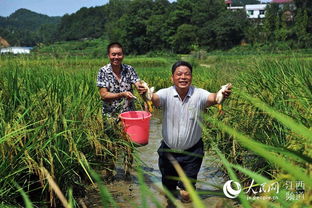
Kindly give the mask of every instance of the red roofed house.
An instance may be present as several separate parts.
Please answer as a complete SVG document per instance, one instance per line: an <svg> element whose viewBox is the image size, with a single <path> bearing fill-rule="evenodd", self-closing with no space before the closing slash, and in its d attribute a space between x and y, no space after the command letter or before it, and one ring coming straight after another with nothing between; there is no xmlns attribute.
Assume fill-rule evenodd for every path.
<svg viewBox="0 0 312 208"><path fill-rule="evenodd" d="M292 3L295 1L291 0L272 0L271 4L272 3L276 3L280 4L287 3Z"/></svg>
<svg viewBox="0 0 312 208"><path fill-rule="evenodd" d="M232 1L233 0L225 0L225 4L229 7L231 7Z"/></svg>
<svg viewBox="0 0 312 208"><path fill-rule="evenodd" d="M278 5L282 8L286 5L288 5L292 8L294 8L295 4L294 5L294 0L272 0L271 3L274 4L280 4Z"/></svg>

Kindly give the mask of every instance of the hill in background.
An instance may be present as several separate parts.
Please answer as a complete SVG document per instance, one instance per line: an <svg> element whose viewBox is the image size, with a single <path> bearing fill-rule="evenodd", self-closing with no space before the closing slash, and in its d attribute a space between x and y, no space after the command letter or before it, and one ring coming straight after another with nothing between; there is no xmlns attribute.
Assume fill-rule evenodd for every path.
<svg viewBox="0 0 312 208"><path fill-rule="evenodd" d="M145 54L151 52L189 53L193 51L203 50L207 51L220 50L227 50L237 46L242 43L249 44L253 47L263 47L269 49L289 49L312 48L312 0L293 1L295 7L283 6L276 4L268 4L265 13L265 18L260 18L255 21L249 18L244 10L230 11L224 1L200 0L187 0L170 2L166 0L153 1L149 0L113 0L102 6L88 8L84 7L72 14L67 14L61 17L50 17L32 12L28 10L19 10L6 18L0 18L0 35L13 46L44 46L54 43L73 41L91 40L89 42L74 44L78 51L87 47L98 48L98 43L91 41L97 39L112 42L118 41L127 49L127 53L134 54ZM259 0L233 0L233 5L257 3ZM283 15L290 12L294 14L292 22Z"/></svg>
<svg viewBox="0 0 312 208"><path fill-rule="evenodd" d="M17 10L8 17L1 17L0 20L0 27L3 28L11 28L25 30L38 30L42 25L49 24L56 24L60 21L61 17L50 17L46 15L41 14L25 9L20 9L18 10Z"/></svg>
<svg viewBox="0 0 312 208"><path fill-rule="evenodd" d="M50 17L46 15L41 14L25 9L19 9L7 17L0 17L0 35L13 45L17 45L32 46L39 42L44 40L45 36L49 36L49 32L50 33L56 30L57 25L60 21L62 17Z"/></svg>

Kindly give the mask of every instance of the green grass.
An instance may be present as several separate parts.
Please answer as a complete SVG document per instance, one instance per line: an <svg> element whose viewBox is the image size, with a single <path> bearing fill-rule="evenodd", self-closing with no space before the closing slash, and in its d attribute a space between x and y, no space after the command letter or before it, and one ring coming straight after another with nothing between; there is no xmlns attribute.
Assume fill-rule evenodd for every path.
<svg viewBox="0 0 312 208"><path fill-rule="evenodd" d="M99 58L105 56L106 52L106 46L108 45L108 41L103 39L89 39L91 40L75 41L68 41L60 42L50 45L38 45L33 51L39 55L50 55L55 56L60 58L66 56L92 57L97 57Z"/></svg>
<svg viewBox="0 0 312 208"><path fill-rule="evenodd" d="M305 200L294 202L281 202L273 203L266 201L264 206L282 206L286 203L288 207L307 206L312 198L308 196L311 191L311 161L312 156L311 145L311 133L312 110L310 104L312 100L312 91L311 58L301 54L291 54L287 56L283 55L264 55L259 57L250 55L246 57L226 54L218 56L213 59L209 56L202 64L211 65L207 70L216 71L214 77L219 77L225 82L232 82L234 86L232 98L224 103L224 115L218 115L212 107L205 116L206 120L204 124L206 144L218 149L222 157L228 160L227 170L235 165L238 178L244 185L257 174L264 176L272 180L277 180L282 184L285 180L304 181L306 189ZM255 204L262 203L260 199ZM250 169L247 173L245 168Z"/></svg>
<svg viewBox="0 0 312 208"><path fill-rule="evenodd" d="M91 163L93 168L110 169L105 164L113 163L121 152L127 152L131 146L127 140L111 138L104 134L104 129L101 112L101 103L95 83L97 69L89 68L90 64L80 60L58 60L52 57L49 61L38 58L30 61L27 57L19 58L15 57L5 58L1 57L4 64L1 68L0 95L1 99L0 110L0 139L1 163L0 196L3 202L14 203L14 199L19 195L16 188L11 185L14 181L20 185L27 194L33 196L34 189L42 193L41 198L34 200L50 201L55 204L55 195L49 189L46 179L46 175L42 172L42 168L47 169L57 183L62 185L62 190L65 194L67 189L71 187L75 189L74 197L83 194L85 182L91 179L85 164Z"/></svg>
<svg viewBox="0 0 312 208"><path fill-rule="evenodd" d="M57 184L62 184L61 190L73 205L75 197L83 195L84 185L92 182L101 183L100 179L89 169L108 169L112 167L103 165L103 161L114 163L123 151L128 153L132 145L121 139L111 138L104 134L101 113L101 103L95 83L98 69L107 63L106 57L94 58L88 55L78 56L80 43L67 45L70 52L76 46L77 54L73 56L65 51L45 55L17 56L0 56L0 132L0 151L2 158L0 164L0 198L3 204L16 204L21 193L27 202L40 207L47 205L47 201L51 200L55 205L57 196L50 189L43 168L48 171ZM253 177L258 184L270 181L303 180L306 186L306 199L293 202L274 202L248 201L244 195L240 196L241 203L246 207L264 203L267 208L286 204L288 207L305 206L311 202L311 153L312 87L312 79L311 75L312 59L308 53L244 55L232 52L209 54L200 60L188 57L182 57L195 63L193 73L193 85L215 92L226 82L232 82L234 86L231 98L224 103L224 115L219 115L215 107L211 107L204 115L203 130L203 139L208 150L220 156L225 169L229 172L230 177L245 184ZM176 56L163 57L131 56L125 58L124 63L134 66L140 77L157 90L171 85L171 65L180 57ZM108 201L113 206L117 206L104 186L100 184L103 203ZM142 198L143 205L146 197L153 197L141 178ZM191 189L192 195L198 206L202 206L195 192ZM90 47L97 47L101 43L90 41ZM39 198L32 197L39 191ZM49 53L55 49L49 48L46 52ZM156 206L160 205L152 198ZM18 184L19 188L11 184Z"/></svg>

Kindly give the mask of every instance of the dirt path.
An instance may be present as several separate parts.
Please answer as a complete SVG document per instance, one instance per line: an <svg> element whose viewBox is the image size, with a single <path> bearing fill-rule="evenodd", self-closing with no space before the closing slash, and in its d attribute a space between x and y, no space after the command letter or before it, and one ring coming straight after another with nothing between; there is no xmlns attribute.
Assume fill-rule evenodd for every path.
<svg viewBox="0 0 312 208"><path fill-rule="evenodd" d="M160 117L157 113L152 117L151 122L149 144L138 148L139 156L144 163L141 168L147 173L144 175L144 179L150 190L162 207L167 207L167 202L163 194L160 193L161 185L161 177L158 165L158 157L157 150L160 144L161 136L161 124ZM210 193L211 194L203 193L208 191L213 192L220 193L219 189L223 186L224 180L224 173L218 169L218 164L215 158L208 157L206 153L198 178L198 179L201 182L197 183L197 189L201 192L200 196L204 204L208 207L233 207L233 201L227 199ZM106 186L119 206L122 208L133 208L142 207L142 203L141 192L136 172L134 169L131 173L131 178L126 179L122 169L117 167L117 173L114 181ZM102 207L100 201L97 190L90 190L84 201L88 202L87 207L93 207L91 208ZM158 207L151 200L147 200L147 207L151 208ZM181 204L186 208L193 208L192 203L188 204Z"/></svg>

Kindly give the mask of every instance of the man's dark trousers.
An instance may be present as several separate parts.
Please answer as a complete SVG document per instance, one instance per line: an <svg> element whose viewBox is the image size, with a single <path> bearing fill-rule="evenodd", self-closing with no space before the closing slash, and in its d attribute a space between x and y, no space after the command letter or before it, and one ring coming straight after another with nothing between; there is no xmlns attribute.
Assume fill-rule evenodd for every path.
<svg viewBox="0 0 312 208"><path fill-rule="evenodd" d="M195 186L198 173L200 169L204 155L202 138L200 141L192 147L186 150L181 153L177 153L172 149L171 149L162 141L160 146L158 150L159 158L159 168L161 172L162 176L162 182L163 186L167 188L169 191L174 192L177 186L181 189L185 190L183 183L179 180L170 178L173 177L179 177L174 167L168 158L168 154L172 155L182 168L186 175L191 181L195 189ZM192 154L186 154L190 152Z"/></svg>

